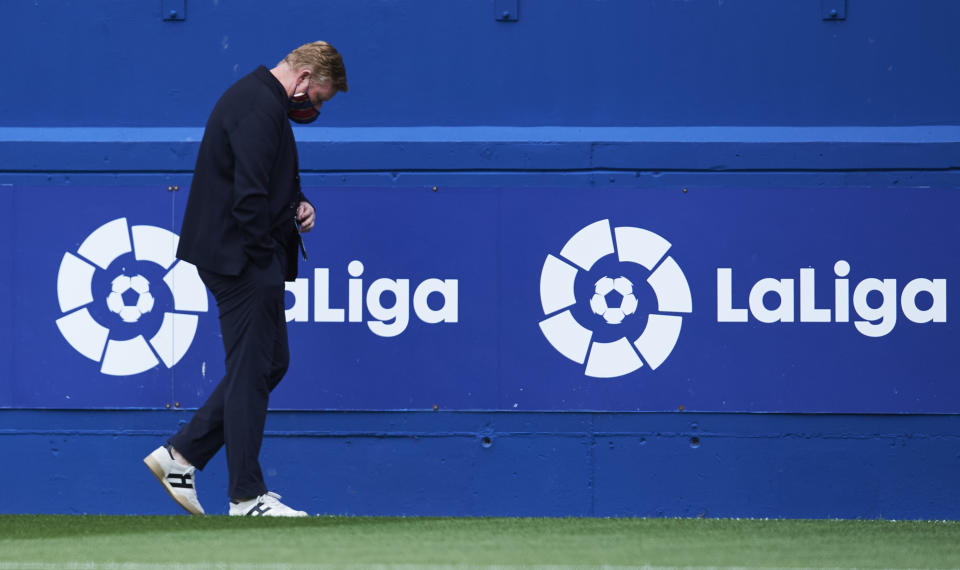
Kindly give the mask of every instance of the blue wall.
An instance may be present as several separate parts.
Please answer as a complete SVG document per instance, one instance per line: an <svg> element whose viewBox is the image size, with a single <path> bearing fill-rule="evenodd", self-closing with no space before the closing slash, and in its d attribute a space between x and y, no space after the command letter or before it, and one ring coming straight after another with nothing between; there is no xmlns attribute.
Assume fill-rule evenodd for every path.
<svg viewBox="0 0 960 570"><path fill-rule="evenodd" d="M931 0L918 9L910 0L849 0L846 20L823 21L820 0L769 2L762 0L519 0L519 21L496 22L493 0L287 0L283 2L188 0L185 21L162 21L161 2L41 0L7 5L0 43L7 85L0 107L4 126L201 126L222 90L257 64L274 64L295 45L325 37L344 53L353 91L325 107L324 123L334 126L509 125L633 126L898 125L956 124L955 102L960 96L954 24L960 17L960 6L949 0Z"/></svg>
<svg viewBox="0 0 960 570"><path fill-rule="evenodd" d="M268 482L293 504L313 514L476 516L662 516L933 519L956 519L957 416L763 415L664 413L501 413L428 411L396 413L372 412L274 412L269 416L261 463ZM4 512L181 514L139 459L189 413L182 411L0 411L0 421L17 429L0 428L0 447L14 450L24 468L0 470L0 484L15 491L4 495ZM208 514L226 514L226 465L219 455L198 477L199 496Z"/></svg>
<svg viewBox="0 0 960 570"><path fill-rule="evenodd" d="M321 205L321 227L308 238L312 264L344 274L347 261L363 258L369 276L461 278L461 319L455 324L416 326L391 341L361 330L290 323L295 364L275 400L290 411L273 412L263 458L269 483L311 512L367 514L578 515L960 518L952 478L957 466L958 369L949 357L960 333L949 312L944 323L914 324L900 314L895 331L879 340L820 324L717 323L713 280L717 266L744 270L750 283L814 266L829 293L834 261L847 258L864 277L947 279L946 297L955 296L959 225L952 220L960 185L960 64L954 1L852 0L845 2L519 0L518 21L497 21L493 1L384 1L188 2L185 21L163 21L160 2L40 2L8 5L0 31L0 54L6 74L0 94L0 256L0 325L0 450L37 466L32 475L6 470L0 477L5 512L175 512L138 461L186 416L170 408L195 406L217 379L216 320L201 314L198 341L176 365L125 377L109 377L70 348L57 331L57 267L97 226L119 217L176 231L206 115L224 88L259 64L271 65L299 43L324 38L343 52L352 90L327 104L317 126L296 129L304 184ZM603 218L665 234L692 287L695 307L670 358L656 370L596 381L555 351L540 333L539 268L577 229ZM483 268L450 256L457 228L471 230L466 251L488 251L497 283L478 287ZM203 475L208 509L216 513L225 475L219 457ZM80 480L66 475L92 456L99 467ZM824 19L820 5L845 7L844 19ZM519 290L511 305L502 294L514 275ZM382 363L364 368L360 355Z"/></svg>

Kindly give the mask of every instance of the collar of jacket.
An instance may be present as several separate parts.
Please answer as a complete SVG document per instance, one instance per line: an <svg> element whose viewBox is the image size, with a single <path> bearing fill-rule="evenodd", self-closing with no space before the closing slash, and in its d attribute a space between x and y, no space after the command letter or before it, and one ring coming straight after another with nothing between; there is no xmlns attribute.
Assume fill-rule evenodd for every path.
<svg viewBox="0 0 960 570"><path fill-rule="evenodd" d="M275 76L265 66L261 65L254 70L253 74L271 88L278 100L285 108L289 108L289 99L283 86Z"/></svg>

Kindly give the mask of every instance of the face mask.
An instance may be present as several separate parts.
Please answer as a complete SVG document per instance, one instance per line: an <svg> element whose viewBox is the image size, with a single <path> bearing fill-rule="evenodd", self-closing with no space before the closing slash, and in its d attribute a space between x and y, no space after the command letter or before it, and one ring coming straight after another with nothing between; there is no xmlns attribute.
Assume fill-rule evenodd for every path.
<svg viewBox="0 0 960 570"><path fill-rule="evenodd" d="M297 93L296 89L299 87L299 81L295 89L295 94L289 100L288 118L294 122L300 124L309 124L316 120L320 113L311 102L306 91Z"/></svg>

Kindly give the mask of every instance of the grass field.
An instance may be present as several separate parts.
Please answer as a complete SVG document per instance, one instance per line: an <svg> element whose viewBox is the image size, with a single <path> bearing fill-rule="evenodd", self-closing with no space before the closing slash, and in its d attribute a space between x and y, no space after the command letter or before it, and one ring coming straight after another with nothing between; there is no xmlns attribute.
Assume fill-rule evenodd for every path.
<svg viewBox="0 0 960 570"><path fill-rule="evenodd" d="M318 517L303 519L257 519L216 516L134 517L100 516L0 515L0 569L109 568L132 570L170 568L438 568L454 566L464 568L736 567L890 568L960 568L960 522L798 520L647 519L418 518Z"/></svg>

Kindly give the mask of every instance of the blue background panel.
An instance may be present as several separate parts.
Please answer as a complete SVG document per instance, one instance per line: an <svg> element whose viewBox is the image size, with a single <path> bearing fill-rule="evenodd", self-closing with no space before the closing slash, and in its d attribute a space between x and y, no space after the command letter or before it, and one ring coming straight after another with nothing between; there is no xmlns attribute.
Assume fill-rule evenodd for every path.
<svg viewBox="0 0 960 570"><path fill-rule="evenodd" d="M9 407L13 404L14 383L8 379L13 379L14 349L13 340L17 326L14 320L14 308L16 304L14 297L14 256L12 247L0 248L0 271L5 277L0 280L0 316L0 374L9 380L0 383L0 407ZM0 187L0 235L3 235L3 243L14 245L13 215L14 211L14 190L11 185L3 184ZM40 232L41 220L37 217L37 232Z"/></svg>
<svg viewBox="0 0 960 570"><path fill-rule="evenodd" d="M489 308L496 303L496 244L489 229L496 224L496 201L490 192L479 190L381 189L304 189L319 211L317 228L306 237L311 257L299 274L310 275L306 267L329 267L331 306L347 308L348 264L355 259L364 263L363 288L365 292L376 278L410 280L409 323L403 332L391 338L376 336L366 323L289 323L292 355L296 362L289 377L298 379L276 391L275 406L301 408L306 400L310 407L346 409L424 409L432 406L485 409L497 406L488 385L497 372L489 347L496 334L496 322L489 318ZM415 287L428 278L459 280L459 323L425 324L415 315L412 300ZM391 305L390 294L383 296L383 305ZM373 319L364 307L364 322ZM358 226L359 219L370 222Z"/></svg>
<svg viewBox="0 0 960 570"><path fill-rule="evenodd" d="M287 307L309 320L289 322L292 366L270 404L281 409L397 410L409 409L572 410L925 413L950 412L960 406L956 367L947 348L960 340L953 322L911 323L903 315L899 292L913 278L946 279L945 302L956 293L958 228L951 218L960 194L949 190L823 189L815 192L788 189L644 190L614 189L306 188L319 210L317 228L305 237L311 260L301 263L299 296L287 293ZM212 298L186 355L170 369L163 364L143 373L118 378L99 373L99 365L75 352L57 331L56 275L64 251L73 251L100 224L125 216L131 225L177 226L185 199L160 184L152 187L55 188L43 190L67 221L36 239L34 224L27 216L16 216L15 319L42 323L16 336L12 405L27 407L198 407L223 375L223 350ZM615 378L593 378L554 349L541 332L540 273L547 254L559 256L565 242L585 225L609 219L611 226L640 227L656 233L672 243L668 252L686 275L694 310L683 316L678 343L656 370L648 366ZM625 336L632 341L644 331L647 314L660 312L645 270L610 256L577 273L573 317L604 343ZM850 292L865 278L897 279L895 325L887 335L875 339L861 334L852 322L800 322L799 269L815 268L816 307L833 308L834 264L840 259L850 263ZM718 322L718 267L732 269L732 307L746 308L751 285L764 278L793 279L795 323ZM408 279L408 324L394 336L375 335L367 291L378 278ZM640 309L617 325L608 325L588 308L595 280L627 274L633 283ZM457 280L457 322L427 323L416 314L412 300L416 286L428 279ZM361 261L362 322L316 322L317 268L329 272L329 307L348 310L351 262ZM153 336L161 306L173 300L162 281L153 280L159 308L136 323L133 334L102 306L94 316L119 334ZM17 196L37 195L39 188L16 187ZM385 308L398 302L391 292L379 298ZM427 303L437 310L443 300L435 294ZM93 303L103 306L106 288ZM108 284L112 273L93 281ZM860 319L851 305L851 321Z"/></svg>
<svg viewBox="0 0 960 570"><path fill-rule="evenodd" d="M512 193L503 212L504 271L517 282L534 284L504 295L502 314L516 320L503 328L503 371L517 380L506 383L501 404L517 403L520 409L678 409L737 411L881 412L951 412L958 408L957 370L948 347L958 343L958 328L947 319L946 323L913 324L899 312L893 332L881 338L868 338L857 331L852 323L761 323L751 316L749 323L717 323L717 267L733 268L734 307L746 307L750 285L765 277L792 278L797 290L800 268L816 268L817 308L833 305L834 263L842 258L852 265L850 292L864 277L897 278L899 292L911 278L947 278L947 298L956 292L957 227L950 207L960 196L953 190L824 189L815 191L729 188L703 191L558 190L534 189ZM577 364L555 355L534 323L543 318L537 288L542 261L548 252L558 255L566 240L587 223L609 217L613 226L635 226L654 231L674 244L669 251L684 271L692 292L693 313L684 317L680 339L667 361L655 371L645 368L621 378L603 381L578 375ZM629 332L630 316L620 325ZM583 310L583 319L597 318Z"/></svg>
<svg viewBox="0 0 960 570"><path fill-rule="evenodd" d="M285 379L272 396L271 405L278 408L313 409L426 409L438 405L445 408L490 409L496 406L495 394L490 387L497 374L494 347L496 323L489 308L496 304L497 288L495 227L497 222L497 194L482 190L376 189L306 188L305 193L318 209L316 229L304 236L309 260L300 262L299 275L309 281L305 298L287 294L288 309L295 303L308 305L309 322L288 322L292 364ZM372 318L366 306L366 291L379 278L409 279L409 323L402 333L388 338L378 336L368 328ZM184 359L188 374L175 373L175 393L184 406L199 406L219 378L209 374L211 362L222 363L223 349L217 334L197 338L198 345ZM459 323L426 324L415 314L412 299L416 286L428 279L459 279ZM315 322L315 267L329 270L330 308L348 309L349 265L354 260L362 262L363 322ZM200 389L194 371L201 357L209 368ZM395 301L390 293L382 295L382 304L388 308ZM186 200L180 200L177 212L178 225Z"/></svg>
<svg viewBox="0 0 960 570"><path fill-rule="evenodd" d="M14 341L13 405L19 407L162 407L171 402L171 372L164 364L133 376L112 376L100 373L100 365L73 350L60 333L55 321L63 316L58 305L57 278L62 258L66 252L75 254L88 235L105 223L118 218L126 218L128 226L151 225L172 231L171 198L166 186L132 187L109 186L89 188L66 186L42 189L21 186L15 189L20 214L14 217L13 230L16 237L14 286L17 303L14 308L16 322L36 323L32 326L20 327ZM172 296L161 279L164 273L156 264L136 261L131 253L121 257L105 271L96 269L93 280L94 300L88 307L95 320L111 329L111 338L123 339L142 334L150 338L159 327L162 312L172 308ZM126 325L107 309L105 301L113 276L120 274L146 273L157 303L152 312L134 325ZM32 202L42 197L49 210L60 220L56 230L38 232L36 218L25 214ZM202 324L215 326L216 321L200 319Z"/></svg>

